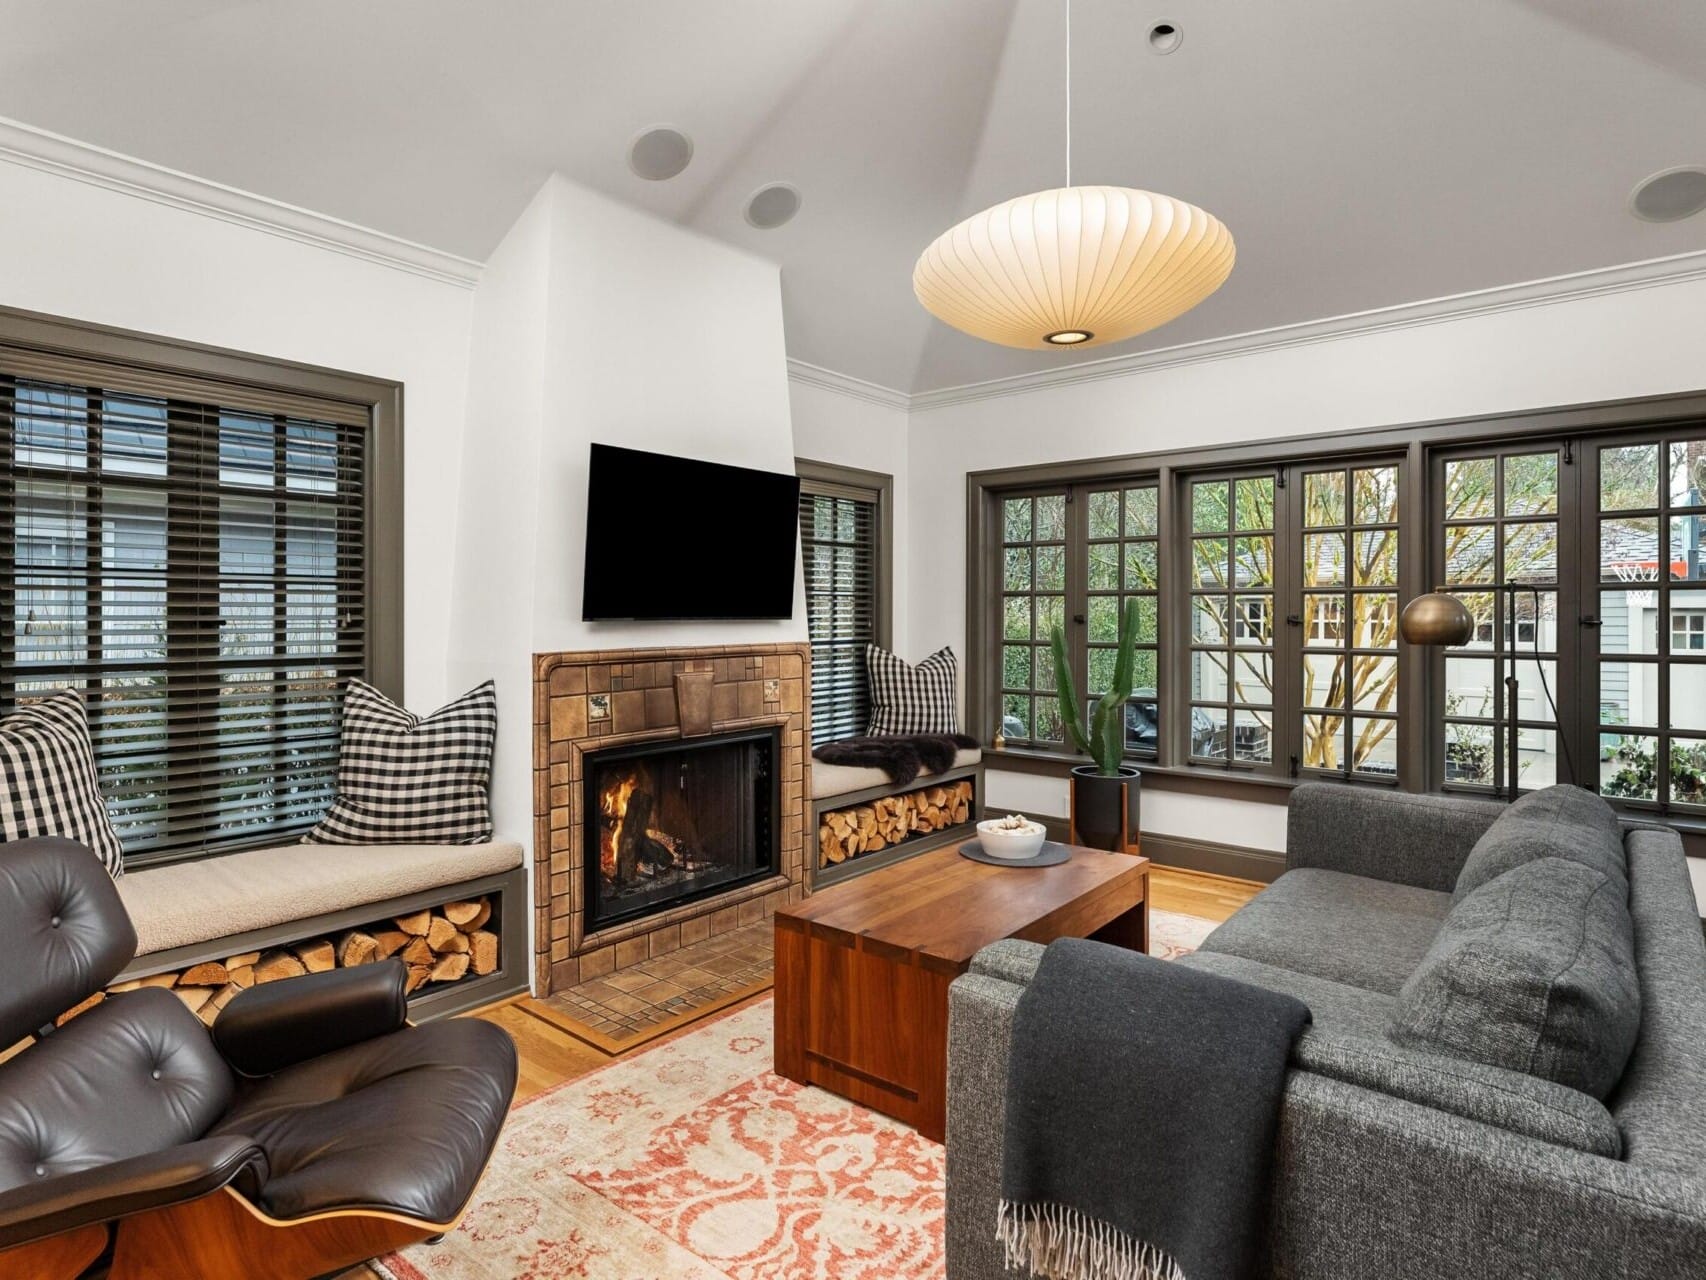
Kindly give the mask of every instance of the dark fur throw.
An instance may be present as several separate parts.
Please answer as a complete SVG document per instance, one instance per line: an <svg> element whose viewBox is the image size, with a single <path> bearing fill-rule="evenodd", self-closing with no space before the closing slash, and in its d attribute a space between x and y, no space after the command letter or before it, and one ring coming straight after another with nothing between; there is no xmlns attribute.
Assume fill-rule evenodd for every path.
<svg viewBox="0 0 1706 1280"><path fill-rule="evenodd" d="M848 738L824 744L813 751L813 759L825 764L882 769L893 783L903 785L912 781L922 773L937 773L951 768L958 750L976 748L977 740L962 734L924 734Z"/></svg>

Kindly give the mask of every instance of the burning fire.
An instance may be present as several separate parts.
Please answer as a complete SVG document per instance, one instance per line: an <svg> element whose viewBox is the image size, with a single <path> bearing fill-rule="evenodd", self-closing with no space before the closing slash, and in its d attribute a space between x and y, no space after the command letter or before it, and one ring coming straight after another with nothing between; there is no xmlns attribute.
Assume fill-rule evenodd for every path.
<svg viewBox="0 0 1706 1280"><path fill-rule="evenodd" d="M600 793L600 810L605 820L600 825L600 869L604 877L613 879L616 875L621 834L630 798L638 785L638 775L630 773L607 784Z"/></svg>

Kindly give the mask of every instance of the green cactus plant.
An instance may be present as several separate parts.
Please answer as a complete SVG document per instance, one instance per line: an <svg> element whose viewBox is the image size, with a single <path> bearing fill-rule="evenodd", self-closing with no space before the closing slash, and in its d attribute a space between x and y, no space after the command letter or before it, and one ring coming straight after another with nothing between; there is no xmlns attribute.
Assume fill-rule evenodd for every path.
<svg viewBox="0 0 1706 1280"><path fill-rule="evenodd" d="M1100 776L1120 777L1124 754L1124 708L1132 693L1139 611L1138 599L1130 598L1125 601L1120 620L1116 663L1110 686L1098 699L1086 730L1082 707L1074 684L1063 631L1058 625L1051 630L1051 645L1062 721L1078 747L1092 758Z"/></svg>

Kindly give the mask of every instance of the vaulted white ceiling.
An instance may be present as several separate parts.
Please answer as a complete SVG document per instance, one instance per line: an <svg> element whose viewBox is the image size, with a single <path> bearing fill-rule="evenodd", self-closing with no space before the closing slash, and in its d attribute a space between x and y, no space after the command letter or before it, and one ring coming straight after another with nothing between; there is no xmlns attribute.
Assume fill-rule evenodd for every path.
<svg viewBox="0 0 1706 1280"><path fill-rule="evenodd" d="M0 0L0 115L476 259L485 257L550 170L774 259L782 265L790 356L900 390L919 391L1706 248L1706 214L1669 226L1638 222L1625 207L1632 186L1658 169L1706 162L1706 5L1697 0L1427 0L1073 0L1073 180L1152 188L1203 205L1231 227L1240 251L1232 280L1196 312L1124 346L1078 354L1009 352L954 333L923 313L910 293L911 264L936 233L988 203L1064 182L1064 0L125 0ZM696 142L692 165L673 181L644 183L625 167L629 139L656 123L680 127ZM757 231L742 219L747 197L773 180L794 183L805 200L798 218L776 231ZM1162 19L1185 33L1177 53L1156 57L1145 36Z"/></svg>

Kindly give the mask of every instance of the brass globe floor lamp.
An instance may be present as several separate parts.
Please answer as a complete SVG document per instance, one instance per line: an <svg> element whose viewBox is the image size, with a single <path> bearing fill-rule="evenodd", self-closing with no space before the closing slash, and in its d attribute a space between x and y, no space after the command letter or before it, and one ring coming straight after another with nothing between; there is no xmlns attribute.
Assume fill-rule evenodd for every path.
<svg viewBox="0 0 1706 1280"><path fill-rule="evenodd" d="M1531 591L1534 602L1534 659L1542 688L1553 716L1554 729L1572 784L1577 780L1555 701L1540 664L1539 636L1540 588L1522 583L1507 583L1489 589L1495 593L1509 593L1506 613L1511 635L1509 666L1503 682L1506 699L1505 786L1496 790L1514 800L1518 796L1519 756L1519 682L1514 670L1516 631L1513 621L1517 591ZM1468 608L1458 596L1441 589L1413 598L1400 614L1399 633L1408 644L1436 648L1465 646L1474 636L1475 622Z"/></svg>

